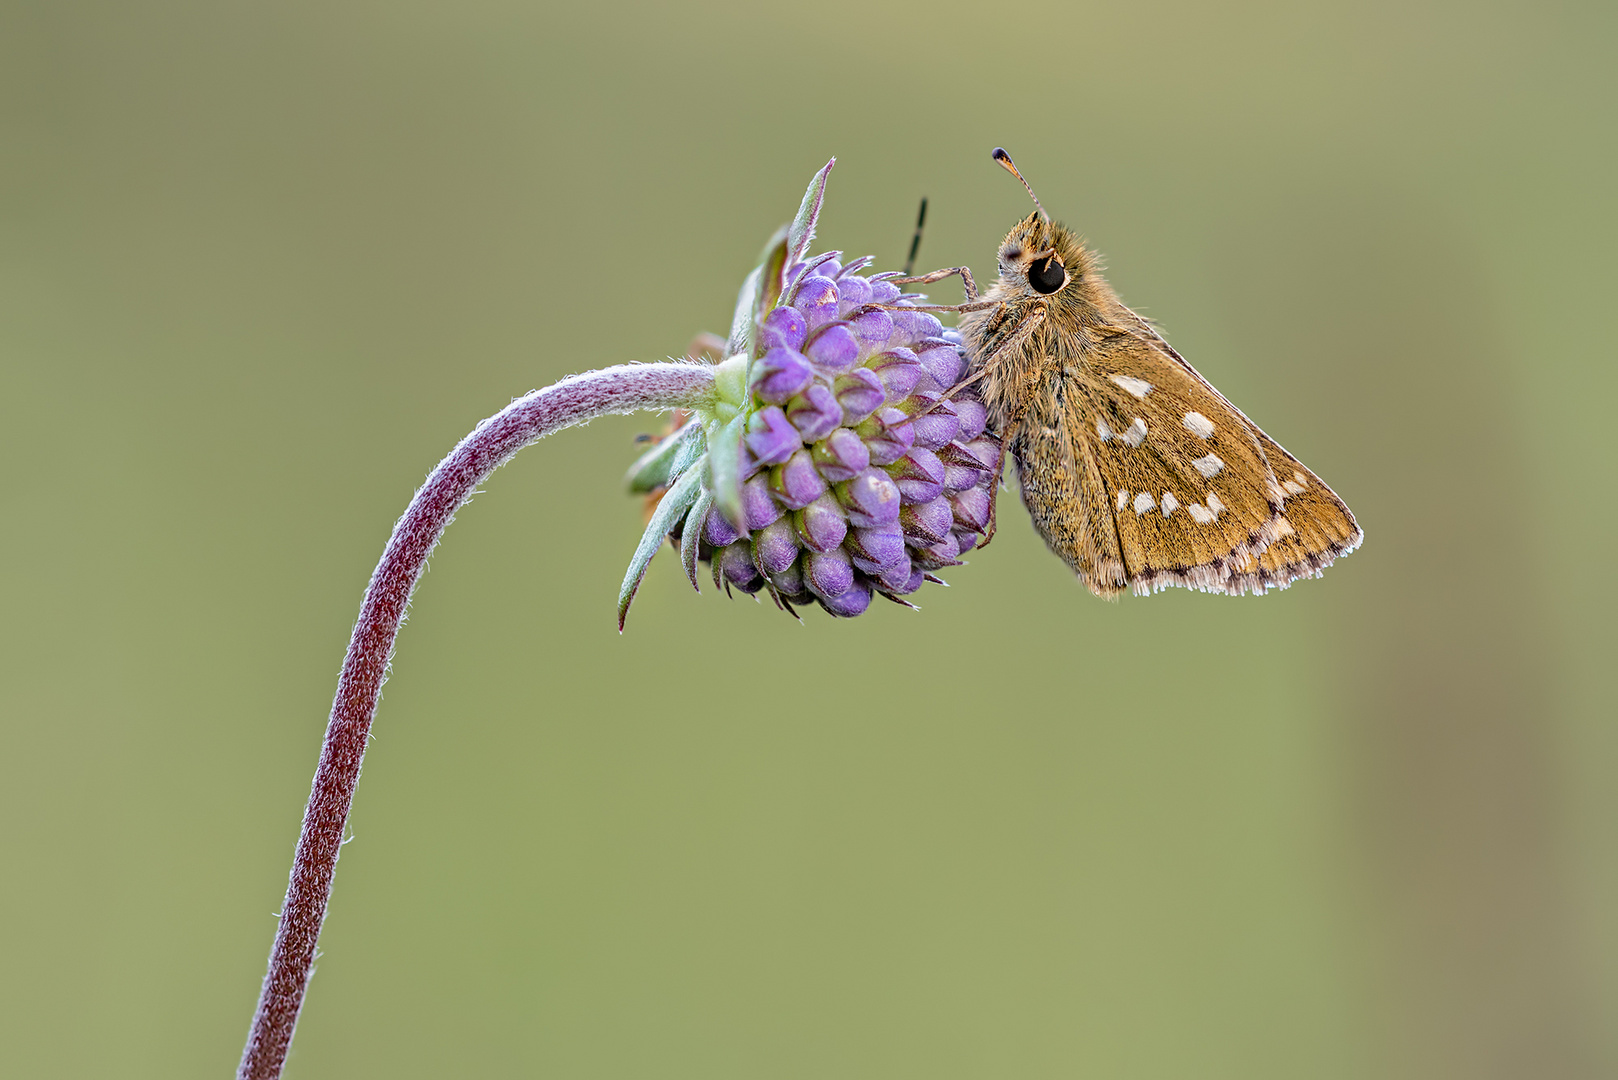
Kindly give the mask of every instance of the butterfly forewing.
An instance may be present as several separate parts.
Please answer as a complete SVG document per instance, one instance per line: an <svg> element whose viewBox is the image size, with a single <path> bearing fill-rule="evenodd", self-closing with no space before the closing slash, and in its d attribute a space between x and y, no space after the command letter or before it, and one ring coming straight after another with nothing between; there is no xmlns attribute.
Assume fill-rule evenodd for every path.
<svg viewBox="0 0 1618 1080"><path fill-rule="evenodd" d="M1323 481L1256 426L1253 430L1283 490L1286 527L1280 537L1237 574L1238 586L1258 592L1287 585L1301 576L1317 576L1338 557L1354 550L1364 537L1349 509Z"/></svg>
<svg viewBox="0 0 1618 1080"><path fill-rule="evenodd" d="M1228 591L1261 593L1271 588L1283 588L1301 576L1317 576L1338 557L1353 551L1364 538L1351 511L1323 481L1220 395L1147 321L1128 311L1126 325L1134 332L1149 339L1244 421L1255 437L1281 489L1284 521L1278 522L1274 542L1237 569Z"/></svg>
<svg viewBox="0 0 1618 1080"><path fill-rule="evenodd" d="M1249 425L1211 387L1148 339L1121 331L1100 338L1079 363L1065 366L1066 393L1080 407L1067 409L1074 440L1084 439L1098 462L1108 504L1115 521L1129 584L1142 594L1172 585L1226 592L1232 574L1275 539L1282 492Z"/></svg>

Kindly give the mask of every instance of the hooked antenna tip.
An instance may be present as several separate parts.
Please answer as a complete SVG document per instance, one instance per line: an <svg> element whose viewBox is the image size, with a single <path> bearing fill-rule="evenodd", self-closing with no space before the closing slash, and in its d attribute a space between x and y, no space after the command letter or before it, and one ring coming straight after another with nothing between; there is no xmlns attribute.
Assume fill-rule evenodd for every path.
<svg viewBox="0 0 1618 1080"><path fill-rule="evenodd" d="M1042 219L1049 222L1050 218L1036 194L1017 168L1009 154L1004 148L996 147L992 152L991 157L1020 181L1027 191L1034 202Z"/></svg>

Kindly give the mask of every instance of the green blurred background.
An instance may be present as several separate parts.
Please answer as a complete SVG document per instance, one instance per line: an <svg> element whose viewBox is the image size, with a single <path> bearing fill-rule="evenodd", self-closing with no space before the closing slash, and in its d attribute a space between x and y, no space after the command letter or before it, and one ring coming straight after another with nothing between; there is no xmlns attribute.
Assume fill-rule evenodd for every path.
<svg viewBox="0 0 1618 1080"><path fill-rule="evenodd" d="M8 1076L220 1077L234 1069L260 979L339 662L367 575L416 483L463 432L517 394L590 367L681 352L695 330L726 328L738 281L819 165L836 153L821 241L899 264L919 195L933 200L922 263L992 269L992 250L1027 202L987 153L1006 144L1050 207L1109 256L1112 280L1196 365L1352 503L1369 540L1324 577L1273 597L1092 600L1044 550L1008 493L999 540L909 612L885 604L849 624L692 591L663 556L620 638L612 602L641 517L619 480L650 417L606 420L525 451L455 523L418 592L380 715L289 1077L1594 1077L1618 1075L1618 738L1613 721L1614 354L1615 7L1596 3L685 5L6 2L0 5L0 421L7 514L0 540L0 1072Z"/></svg>

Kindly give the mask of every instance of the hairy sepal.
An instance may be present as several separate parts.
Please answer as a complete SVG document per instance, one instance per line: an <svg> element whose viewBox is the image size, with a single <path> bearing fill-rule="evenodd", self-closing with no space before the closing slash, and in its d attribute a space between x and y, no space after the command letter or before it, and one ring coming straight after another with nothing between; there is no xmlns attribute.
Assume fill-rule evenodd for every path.
<svg viewBox="0 0 1618 1080"><path fill-rule="evenodd" d="M697 572L703 527L715 502L712 492L704 487L687 516L682 533L679 552L682 565L694 589L701 593Z"/></svg>
<svg viewBox="0 0 1618 1080"><path fill-rule="evenodd" d="M815 233L816 224L823 204L827 180L836 160L834 156L815 175L811 181L795 218L789 227L787 265L800 261L807 252Z"/></svg>
<svg viewBox="0 0 1618 1080"><path fill-rule="evenodd" d="M620 589L618 604L618 629L623 630L628 610L654 556L681 517L688 512L697 499L701 490L702 470L690 468L678 478L658 503L633 556Z"/></svg>
<svg viewBox="0 0 1618 1080"><path fill-rule="evenodd" d="M626 476L626 483L632 493L645 494L667 486L695 462L704 450L703 425L694 418L673 434L665 437L633 463Z"/></svg>

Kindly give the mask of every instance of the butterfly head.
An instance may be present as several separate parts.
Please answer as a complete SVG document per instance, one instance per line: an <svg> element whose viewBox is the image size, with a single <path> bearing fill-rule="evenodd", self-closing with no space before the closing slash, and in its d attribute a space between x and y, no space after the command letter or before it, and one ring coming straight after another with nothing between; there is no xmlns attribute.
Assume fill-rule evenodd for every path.
<svg viewBox="0 0 1618 1080"><path fill-rule="evenodd" d="M1074 234L1062 225L1042 219L1036 212L1013 227L1000 246L997 259L1002 290L1011 297L1028 300L1042 297L1079 298L1095 270L1094 259Z"/></svg>
<svg viewBox="0 0 1618 1080"><path fill-rule="evenodd" d="M1092 282L1099 284L1098 265L1074 233L1061 224L1052 221L1033 191L1004 150L996 147L992 158L1021 182L1035 202L1036 211L1013 227L998 250L999 294L1006 299L1035 300L1046 296L1063 303L1097 299L1087 295L1092 289Z"/></svg>

